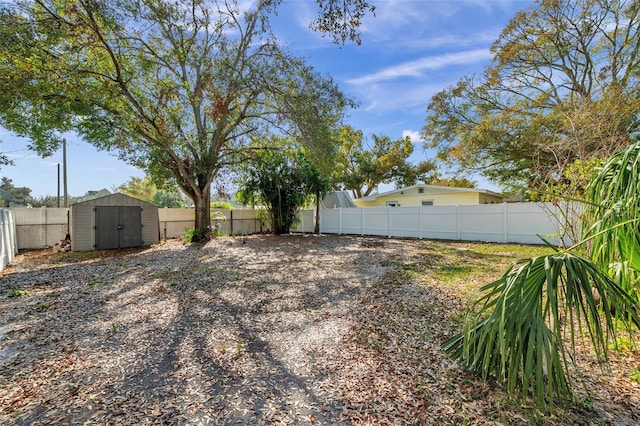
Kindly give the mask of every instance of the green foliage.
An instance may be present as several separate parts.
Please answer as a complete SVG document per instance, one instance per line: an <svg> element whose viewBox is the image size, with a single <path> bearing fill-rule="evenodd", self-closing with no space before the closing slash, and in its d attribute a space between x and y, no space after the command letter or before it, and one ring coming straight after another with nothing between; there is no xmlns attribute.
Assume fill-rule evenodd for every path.
<svg viewBox="0 0 640 426"><path fill-rule="evenodd" d="M493 377L505 385L512 394L521 393L522 398L532 396L539 406L569 405L572 401L571 383L566 371L575 347L565 347L565 341L573 344L586 333L599 360L606 361L609 342L614 342L618 331L610 309L601 310L597 294L605 296L613 311L633 313L635 320L640 321L640 317L634 313L635 301L591 261L568 252L561 252L515 262L500 279L481 288L481 294L470 307L463 332L443 344L444 350L453 358L461 360L465 367L485 378Z"/></svg>
<svg viewBox="0 0 640 426"><path fill-rule="evenodd" d="M16 298L28 294L27 291L23 290L13 290L8 294L8 298Z"/></svg>
<svg viewBox="0 0 640 426"><path fill-rule="evenodd" d="M603 164L596 176L587 187L587 193L590 203L587 205L583 221L583 234L589 242L589 252L592 259L604 270L608 271L617 283L635 296L636 300L640 301L640 238L638 232L640 213L640 138L635 143Z"/></svg>
<svg viewBox="0 0 640 426"><path fill-rule="evenodd" d="M15 187L13 184L11 179L3 177L0 183L0 206L4 207L25 206L29 204L33 205L33 199L31 196L31 189L24 187Z"/></svg>
<svg viewBox="0 0 640 426"><path fill-rule="evenodd" d="M129 196L148 202L152 202L154 196L158 189L152 180L150 176L146 175L144 178L135 177L131 177L128 182L117 187L115 190Z"/></svg>
<svg viewBox="0 0 640 426"><path fill-rule="evenodd" d="M122 193L130 196L156 205L162 208L180 208L184 207L184 202L183 197L179 188L171 179L161 184L157 184L150 175L145 175L145 178L131 177L128 182L117 187L115 190Z"/></svg>
<svg viewBox="0 0 640 426"><path fill-rule="evenodd" d="M334 137L340 145L331 178L331 183L334 189L340 190L344 189L351 190L356 198L367 196L381 183L390 183L395 181L399 187L415 184L419 180L426 181L434 175L436 167L434 163L425 161L417 165L410 164L408 159L413 152L413 145L408 137L393 141L389 137L373 135L373 145L367 149L363 140L363 134L349 126L344 126L336 132Z"/></svg>
<svg viewBox="0 0 640 426"><path fill-rule="evenodd" d="M590 0L538 1L512 19L492 47L493 64L479 77L465 76L456 84L436 94L429 103L427 121L423 133L428 146L438 148L440 158L456 163L463 168L481 169L485 176L506 186L517 184L530 187L562 185L564 171L576 161L608 158L628 145L632 136L639 131L640 83L637 74L640 45L637 41L640 18L638 2L606 2Z"/></svg>
<svg viewBox="0 0 640 426"><path fill-rule="evenodd" d="M205 235L203 235L201 231L197 229L185 229L183 240L185 244L201 241L206 239Z"/></svg>
<svg viewBox="0 0 640 426"><path fill-rule="evenodd" d="M441 177L436 174L430 179L424 182L431 185L446 186L462 188L477 188L477 182L465 178L451 177L447 178L445 177Z"/></svg>
<svg viewBox="0 0 640 426"><path fill-rule="evenodd" d="M113 151L129 163L145 169L157 182L172 178L195 205L195 224L199 235L206 236L210 225L209 188L219 172L236 161L245 148L243 138L257 129L277 127L277 131L297 135L310 152L321 152L327 125L341 118L343 109L349 103L330 78L320 75L299 59L284 53L269 27L269 18L280 2L260 1L244 11L235 1L195 0L176 2L165 0L123 0L115 2L48 2L41 0L27 0L8 4L0 9L0 110L0 125L32 140L39 153L47 156L60 144L59 132L74 130L84 139L102 149Z"/></svg>
<svg viewBox="0 0 640 426"><path fill-rule="evenodd" d="M255 153L251 161L245 164L241 172L238 195L239 200L245 204L258 205L263 205L269 213L271 223L274 234L281 234L288 233L295 221L300 208L304 205L308 197L324 191L329 182L322 177L317 167L312 163L308 159L300 149L296 149L292 142L281 138L273 138L269 141L259 140L254 141Z"/></svg>
<svg viewBox="0 0 640 426"><path fill-rule="evenodd" d="M234 205L229 202L223 201L214 201L210 204L212 209L223 209L230 210L234 209Z"/></svg>
<svg viewBox="0 0 640 426"><path fill-rule="evenodd" d="M556 202L572 198L577 199L585 199L587 195L586 190L589 182L596 177L597 169L602 165L603 160L597 158L593 158L588 160L576 160L565 169L563 173L563 178L554 181L544 187L544 191L541 191L542 188L530 190L527 194L529 200L533 201Z"/></svg>
<svg viewBox="0 0 640 426"><path fill-rule="evenodd" d="M348 40L360 44L360 33L359 28L363 19L366 15L375 13L375 7L370 0L329 0L327 1L317 1L321 11L318 16L311 24L311 28L322 33L331 35L336 43L343 44Z"/></svg>
<svg viewBox="0 0 640 426"><path fill-rule="evenodd" d="M472 303L462 332L443 344L443 349L469 369L485 378L492 377L505 384L512 394L520 393L522 397L533 397L539 407L552 407L557 403L566 405L574 401L569 371L574 359L576 340L586 337L599 361L606 361L608 348L620 349L618 335L622 328L630 333L640 326L640 312L638 274L640 267L640 240L637 233L640 204L640 139L624 151L614 156L599 169L585 189L588 197L583 218L583 240L572 249L581 249L585 256L565 251L515 262L500 279L483 287Z"/></svg>
<svg viewBox="0 0 640 426"><path fill-rule="evenodd" d="M640 372L636 367L632 367L631 369L631 373L630 378L631 380L638 384L640 384Z"/></svg>

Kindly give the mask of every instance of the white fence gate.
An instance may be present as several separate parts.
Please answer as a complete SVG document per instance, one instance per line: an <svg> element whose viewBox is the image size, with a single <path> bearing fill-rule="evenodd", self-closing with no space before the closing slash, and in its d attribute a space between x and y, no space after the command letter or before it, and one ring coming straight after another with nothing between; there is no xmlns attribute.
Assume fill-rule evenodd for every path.
<svg viewBox="0 0 640 426"><path fill-rule="evenodd" d="M18 246L17 242L15 220L13 211L5 209L0 209L0 271L3 270L6 265L9 264L14 257L18 252Z"/></svg>

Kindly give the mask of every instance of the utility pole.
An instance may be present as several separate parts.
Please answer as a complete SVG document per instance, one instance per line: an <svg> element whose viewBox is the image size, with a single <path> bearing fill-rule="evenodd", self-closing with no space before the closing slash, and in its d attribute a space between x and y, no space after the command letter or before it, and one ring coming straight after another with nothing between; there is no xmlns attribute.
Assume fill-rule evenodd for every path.
<svg viewBox="0 0 640 426"><path fill-rule="evenodd" d="M64 196L64 207L67 208L68 206L68 202L67 181L67 169L66 148L66 139L63 139L63 174Z"/></svg>
<svg viewBox="0 0 640 426"><path fill-rule="evenodd" d="M59 209L60 205L60 163L58 163L57 166L57 206Z"/></svg>

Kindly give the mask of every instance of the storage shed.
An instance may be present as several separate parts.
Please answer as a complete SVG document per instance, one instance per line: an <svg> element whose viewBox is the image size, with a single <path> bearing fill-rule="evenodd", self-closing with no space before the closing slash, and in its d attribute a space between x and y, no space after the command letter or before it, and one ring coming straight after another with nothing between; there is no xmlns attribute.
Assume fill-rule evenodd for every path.
<svg viewBox="0 0 640 426"><path fill-rule="evenodd" d="M81 251L122 248L144 246L158 243L160 238L159 228L158 207L152 204L120 193L117 193L71 205L69 211L71 246L72 251Z"/></svg>

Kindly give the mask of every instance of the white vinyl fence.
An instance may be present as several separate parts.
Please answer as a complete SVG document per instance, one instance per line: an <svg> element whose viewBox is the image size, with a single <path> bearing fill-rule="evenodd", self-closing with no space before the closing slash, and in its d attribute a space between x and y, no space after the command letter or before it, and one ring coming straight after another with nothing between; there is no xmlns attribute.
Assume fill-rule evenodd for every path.
<svg viewBox="0 0 640 426"><path fill-rule="evenodd" d="M9 264L14 257L18 252L18 247L16 235L16 229L14 215L13 211L5 209L0 209L0 271L4 269L5 266Z"/></svg>
<svg viewBox="0 0 640 426"><path fill-rule="evenodd" d="M559 226L559 209L551 204L523 203L506 203L489 205L400 207L321 209L320 214L320 231L326 234L346 234L397 237L537 244L542 244L539 234L555 244L561 244L557 237ZM2 218L2 233L3 249L0 264L13 257L10 244L14 244L19 249L41 248L54 245L58 241L64 239L68 231L66 207L4 210ZM267 232L269 227L258 219L258 210L229 210L217 209L211 224L218 225L222 233L237 235ZM184 236L184 230L194 228L194 211L189 209L168 209L160 208L159 215L161 238L175 238ZM291 231L313 233L315 211L305 210L300 213L298 225ZM14 233L10 234L7 228L15 227Z"/></svg>
<svg viewBox="0 0 640 426"><path fill-rule="evenodd" d="M536 244L544 244L540 236L555 244L562 244L558 237L563 215L554 204L524 203L505 203L481 205L398 207L361 208L344 208L320 210L320 232L330 234L343 234L436 239ZM301 213L301 222L295 230L301 232L313 232L313 211L306 211Z"/></svg>

